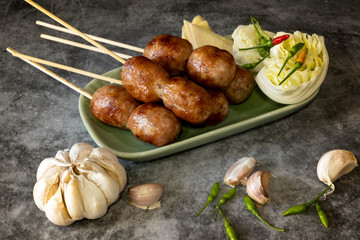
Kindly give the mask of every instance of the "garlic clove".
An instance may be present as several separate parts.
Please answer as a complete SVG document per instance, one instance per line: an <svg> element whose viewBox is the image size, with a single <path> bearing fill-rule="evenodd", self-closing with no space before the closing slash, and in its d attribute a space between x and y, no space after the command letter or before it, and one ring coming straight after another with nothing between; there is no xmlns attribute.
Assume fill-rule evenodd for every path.
<svg viewBox="0 0 360 240"><path fill-rule="evenodd" d="M253 200L262 205L266 203L270 200L268 189L270 179L272 175L270 172L264 171L258 171L254 173L253 173L249 178L246 185L246 189L247 193Z"/></svg>
<svg viewBox="0 0 360 240"><path fill-rule="evenodd" d="M86 218L90 219L94 219L99 218L105 215L106 214L108 205L104 195L98 187L84 176L82 175L78 175L80 182L80 187L81 197L83 201L84 209L84 214Z"/></svg>
<svg viewBox="0 0 360 240"><path fill-rule="evenodd" d="M106 170L107 173L111 176L117 181L119 185L120 191L122 191L125 186L127 182L127 177L126 172L123 166L119 163L118 159L114 153L107 149L103 148L95 148L91 153L89 157L89 159L95 162Z"/></svg>
<svg viewBox="0 0 360 240"><path fill-rule="evenodd" d="M69 155L72 162L73 163L78 163L82 161L89 156L91 152L94 148L92 145L86 143L80 142L73 145L70 150Z"/></svg>
<svg viewBox="0 0 360 240"><path fill-rule="evenodd" d="M37 170L36 176L37 180L39 179L44 175L45 175L48 170L54 168L61 172L63 168L62 167L70 166L70 164L62 162L55 158L47 158L42 161L41 162Z"/></svg>
<svg viewBox="0 0 360 240"><path fill-rule="evenodd" d="M353 153L349 151L345 150L338 149L329 151L322 156L319 160L317 167L317 175L320 181L321 181L328 185L332 185L333 191L329 193L332 193L335 189L335 185L334 187L333 182L342 176L352 171L358 164L356 159Z"/></svg>
<svg viewBox="0 0 360 240"><path fill-rule="evenodd" d="M146 184L134 186L129 188L128 191L129 203L139 208L144 209L153 209L157 208L161 206L160 201L159 201L163 195L164 191L164 189L163 185L156 183L148 183L150 184Z"/></svg>
<svg viewBox="0 0 360 240"><path fill-rule="evenodd" d="M81 193L79 188L80 186L80 180L73 174L69 172L71 171L67 171L66 175L62 175L66 177L62 177L63 190L64 200L66 204L67 210L71 218L75 220L79 220L85 218L83 202L81 197Z"/></svg>
<svg viewBox="0 0 360 240"><path fill-rule="evenodd" d="M77 167L78 171L85 176L88 180L92 182L101 190L105 197L108 205L110 205L115 202L118 198L120 192L120 188L118 183L100 166L94 162L89 160L88 160L81 162L83 163Z"/></svg>
<svg viewBox="0 0 360 240"><path fill-rule="evenodd" d="M33 189L33 197L36 205L40 210L44 211L45 206L49 200L56 192L59 186L59 177L60 179L59 167L54 167L50 169L39 179L38 179Z"/></svg>
<svg viewBox="0 0 360 240"><path fill-rule="evenodd" d="M245 185L246 185L247 179L247 178L254 169L257 164L257 160L251 157L244 157L235 163L230 167L225 175L224 179L224 183L232 187L234 187L240 184Z"/></svg>
<svg viewBox="0 0 360 240"><path fill-rule="evenodd" d="M55 158L60 161L66 163L71 164L71 162L69 154L69 150L67 149L65 150L60 150L56 153Z"/></svg>
<svg viewBox="0 0 360 240"><path fill-rule="evenodd" d="M62 192L61 187L59 187L56 192L50 199L45 206L44 210L48 219L53 223L57 225L66 226L72 224L75 220L70 217L66 208L66 206L63 200Z"/></svg>

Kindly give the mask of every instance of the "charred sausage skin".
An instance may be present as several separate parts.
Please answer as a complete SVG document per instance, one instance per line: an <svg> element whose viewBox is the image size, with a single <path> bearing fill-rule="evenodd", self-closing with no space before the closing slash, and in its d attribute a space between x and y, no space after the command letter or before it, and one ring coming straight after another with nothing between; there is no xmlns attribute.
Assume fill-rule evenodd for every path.
<svg viewBox="0 0 360 240"><path fill-rule="evenodd" d="M234 78L230 85L226 88L224 88L221 90L224 94L228 100L230 104L238 104L246 100L251 94L254 88L255 84L255 80L254 76L250 71L239 66L237 66L236 69L236 73Z"/></svg>
<svg viewBox="0 0 360 240"><path fill-rule="evenodd" d="M208 118L206 119L205 124L210 125L216 125L220 123L224 120L225 120L228 114L229 110L229 103L225 96L220 90L212 89L207 89L212 101L213 108L212 112Z"/></svg>
<svg viewBox="0 0 360 240"><path fill-rule="evenodd" d="M192 124L200 124L204 122L210 115L212 111L212 102L210 96L206 90L200 86L191 81L191 80L180 77L174 77L161 84L158 85L156 90L158 94L163 101L164 105L169 109L174 112L175 115L184 120Z"/></svg>
<svg viewBox="0 0 360 240"><path fill-rule="evenodd" d="M196 49L191 53L187 65L187 71L190 78L191 79L199 84L199 85L211 88L224 88L229 86L235 75L236 69L236 65L234 57L230 53L225 50L220 49L216 47L207 45Z"/></svg>
<svg viewBox="0 0 360 240"><path fill-rule="evenodd" d="M135 99L122 87L118 85L113 85L109 84L102 87L96 90L91 100L90 104L90 108L95 118L109 125L127 129L127 123L130 115L134 109L138 107L141 104Z"/></svg>
<svg viewBox="0 0 360 240"><path fill-rule="evenodd" d="M135 137L143 141L151 144L157 146L163 146L171 143L175 141L178 137L181 131L181 123L179 119L169 110L162 106L158 105L154 103L147 103L139 106L132 112L128 122L128 126L131 131Z"/></svg>
<svg viewBox="0 0 360 240"><path fill-rule="evenodd" d="M166 34L162 34L155 37L148 43L144 50L143 55L148 58L158 63L172 76L176 76L184 74L186 71L186 65L189 57L193 50L191 43L187 40L182 38Z"/></svg>
<svg viewBox="0 0 360 240"><path fill-rule="evenodd" d="M169 74L158 64L147 58L143 56L137 56L129 59L125 63L122 68L121 74L121 78L123 85L128 92L135 98L140 101L145 102L157 102L161 100L157 94L154 90L154 85L155 85L169 78Z"/></svg>

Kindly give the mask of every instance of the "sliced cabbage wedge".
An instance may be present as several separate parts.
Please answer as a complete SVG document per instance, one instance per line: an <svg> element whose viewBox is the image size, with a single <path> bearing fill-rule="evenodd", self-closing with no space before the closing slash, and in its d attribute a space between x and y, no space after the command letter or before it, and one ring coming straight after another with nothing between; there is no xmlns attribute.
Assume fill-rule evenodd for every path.
<svg viewBox="0 0 360 240"><path fill-rule="evenodd" d="M324 38L315 34L311 35L297 31L290 35L289 39L280 44L273 47L270 51L270 57L263 61L264 66L256 76L256 80L257 84L264 94L274 101L283 104L296 104L306 99L315 93L320 87L326 76L329 63L329 56L324 42ZM308 51L305 61L301 68L292 74L283 84L279 85L279 84L289 73L294 67L297 57L305 47ZM290 49L299 42L303 42L305 45L296 55L289 60L280 75L278 77L278 74L287 56ZM275 37L285 34L284 32L278 32Z"/></svg>

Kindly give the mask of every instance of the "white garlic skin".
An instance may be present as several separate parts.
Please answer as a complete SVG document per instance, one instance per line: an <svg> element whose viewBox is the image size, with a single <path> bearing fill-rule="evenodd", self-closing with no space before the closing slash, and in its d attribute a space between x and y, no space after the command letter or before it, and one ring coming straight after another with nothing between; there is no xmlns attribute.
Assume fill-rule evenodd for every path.
<svg viewBox="0 0 360 240"><path fill-rule="evenodd" d="M33 190L33 195L35 203L41 211L45 211L47 218L56 225L66 226L76 221L84 218L95 219L103 216L106 214L108 206L117 200L127 181L126 171L118 161L117 157L111 151L104 148L95 148L89 144L85 143L76 143L68 150L59 151L54 158L46 158L40 164L37 171L37 181Z"/></svg>
<svg viewBox="0 0 360 240"><path fill-rule="evenodd" d="M272 175L270 172L264 171L257 171L251 175L247 181L246 187L246 191L247 193L253 200L262 205L268 202L269 202L270 198L268 190L268 186Z"/></svg>
<svg viewBox="0 0 360 240"><path fill-rule="evenodd" d="M156 183L147 183L149 184L144 184L131 187L128 190L129 203L139 208L146 209L152 209L160 207L160 201L159 201L163 195L164 191L164 186L160 184Z"/></svg>
<svg viewBox="0 0 360 240"><path fill-rule="evenodd" d="M319 160L317 167L317 175L320 181L321 181L328 185L332 185L333 191L335 188L333 182L342 176L352 171L358 164L356 158L352 152L346 150L336 149L337 150L332 150L324 154Z"/></svg>
<svg viewBox="0 0 360 240"><path fill-rule="evenodd" d="M234 187L240 184L245 185L246 185L247 179L247 178L257 165L257 161L255 158L249 157L244 157L240 159L240 160L236 162L229 168L224 177L224 183L232 187Z"/></svg>

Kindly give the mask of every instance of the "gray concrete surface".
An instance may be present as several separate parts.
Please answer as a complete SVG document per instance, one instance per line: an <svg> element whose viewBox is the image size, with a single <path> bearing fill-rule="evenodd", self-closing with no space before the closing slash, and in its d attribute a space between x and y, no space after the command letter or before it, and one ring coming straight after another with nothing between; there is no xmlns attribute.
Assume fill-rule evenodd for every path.
<svg viewBox="0 0 360 240"><path fill-rule="evenodd" d="M21 52L97 73L103 73L119 66L118 62L107 56L43 40L38 36L42 33L63 35L36 25L35 20L53 21L23 1L0 0L0 7L0 93L0 129L1 135L0 150L0 239L227 239L222 220L213 221L214 209L212 204L199 218L193 217L206 201L210 187L215 181L221 181L228 167L239 158L253 155L261 164L257 169L268 170L278 177L270 182L271 203L259 209L260 214L272 224L285 228L287 232L278 232L268 228L246 210L242 200L246 188L240 187L235 197L224 206L223 211L236 230L240 239L360 239L360 186L360 167L336 182L336 191L322 204L330 221L330 228L326 229L321 225L314 208L302 215L282 217L281 213L291 206L311 199L326 187L316 177L316 164L322 154L333 149L346 149L354 152L356 157L360 158L360 66L357 59L360 55L359 22L359 3L355 1L282 1L278 0L262 1L164 1L160 0L140 1L82 1L36 1L41 5L72 25L85 32L142 47L155 36L163 33L181 35L182 20L190 20L199 14L208 20L215 31L224 35L230 34L239 24L248 24L251 16L255 16L266 30L291 32L296 30L324 35L330 58L328 74L316 98L307 106L294 114L265 125L196 148L144 163L135 163L119 158L128 173L128 186L151 182L161 182L166 188L160 209L149 211L142 211L128 204L125 191L102 219L78 221L67 227L59 227L48 221L44 213L37 208L33 200L32 190L36 180L36 170L41 159L54 156L57 150L68 148L77 142L86 142L95 145L82 123L78 110L78 94L68 88L6 52L7 46ZM90 79L76 74L54 70L62 76L80 87L84 87ZM221 185L219 197L229 189Z"/></svg>

